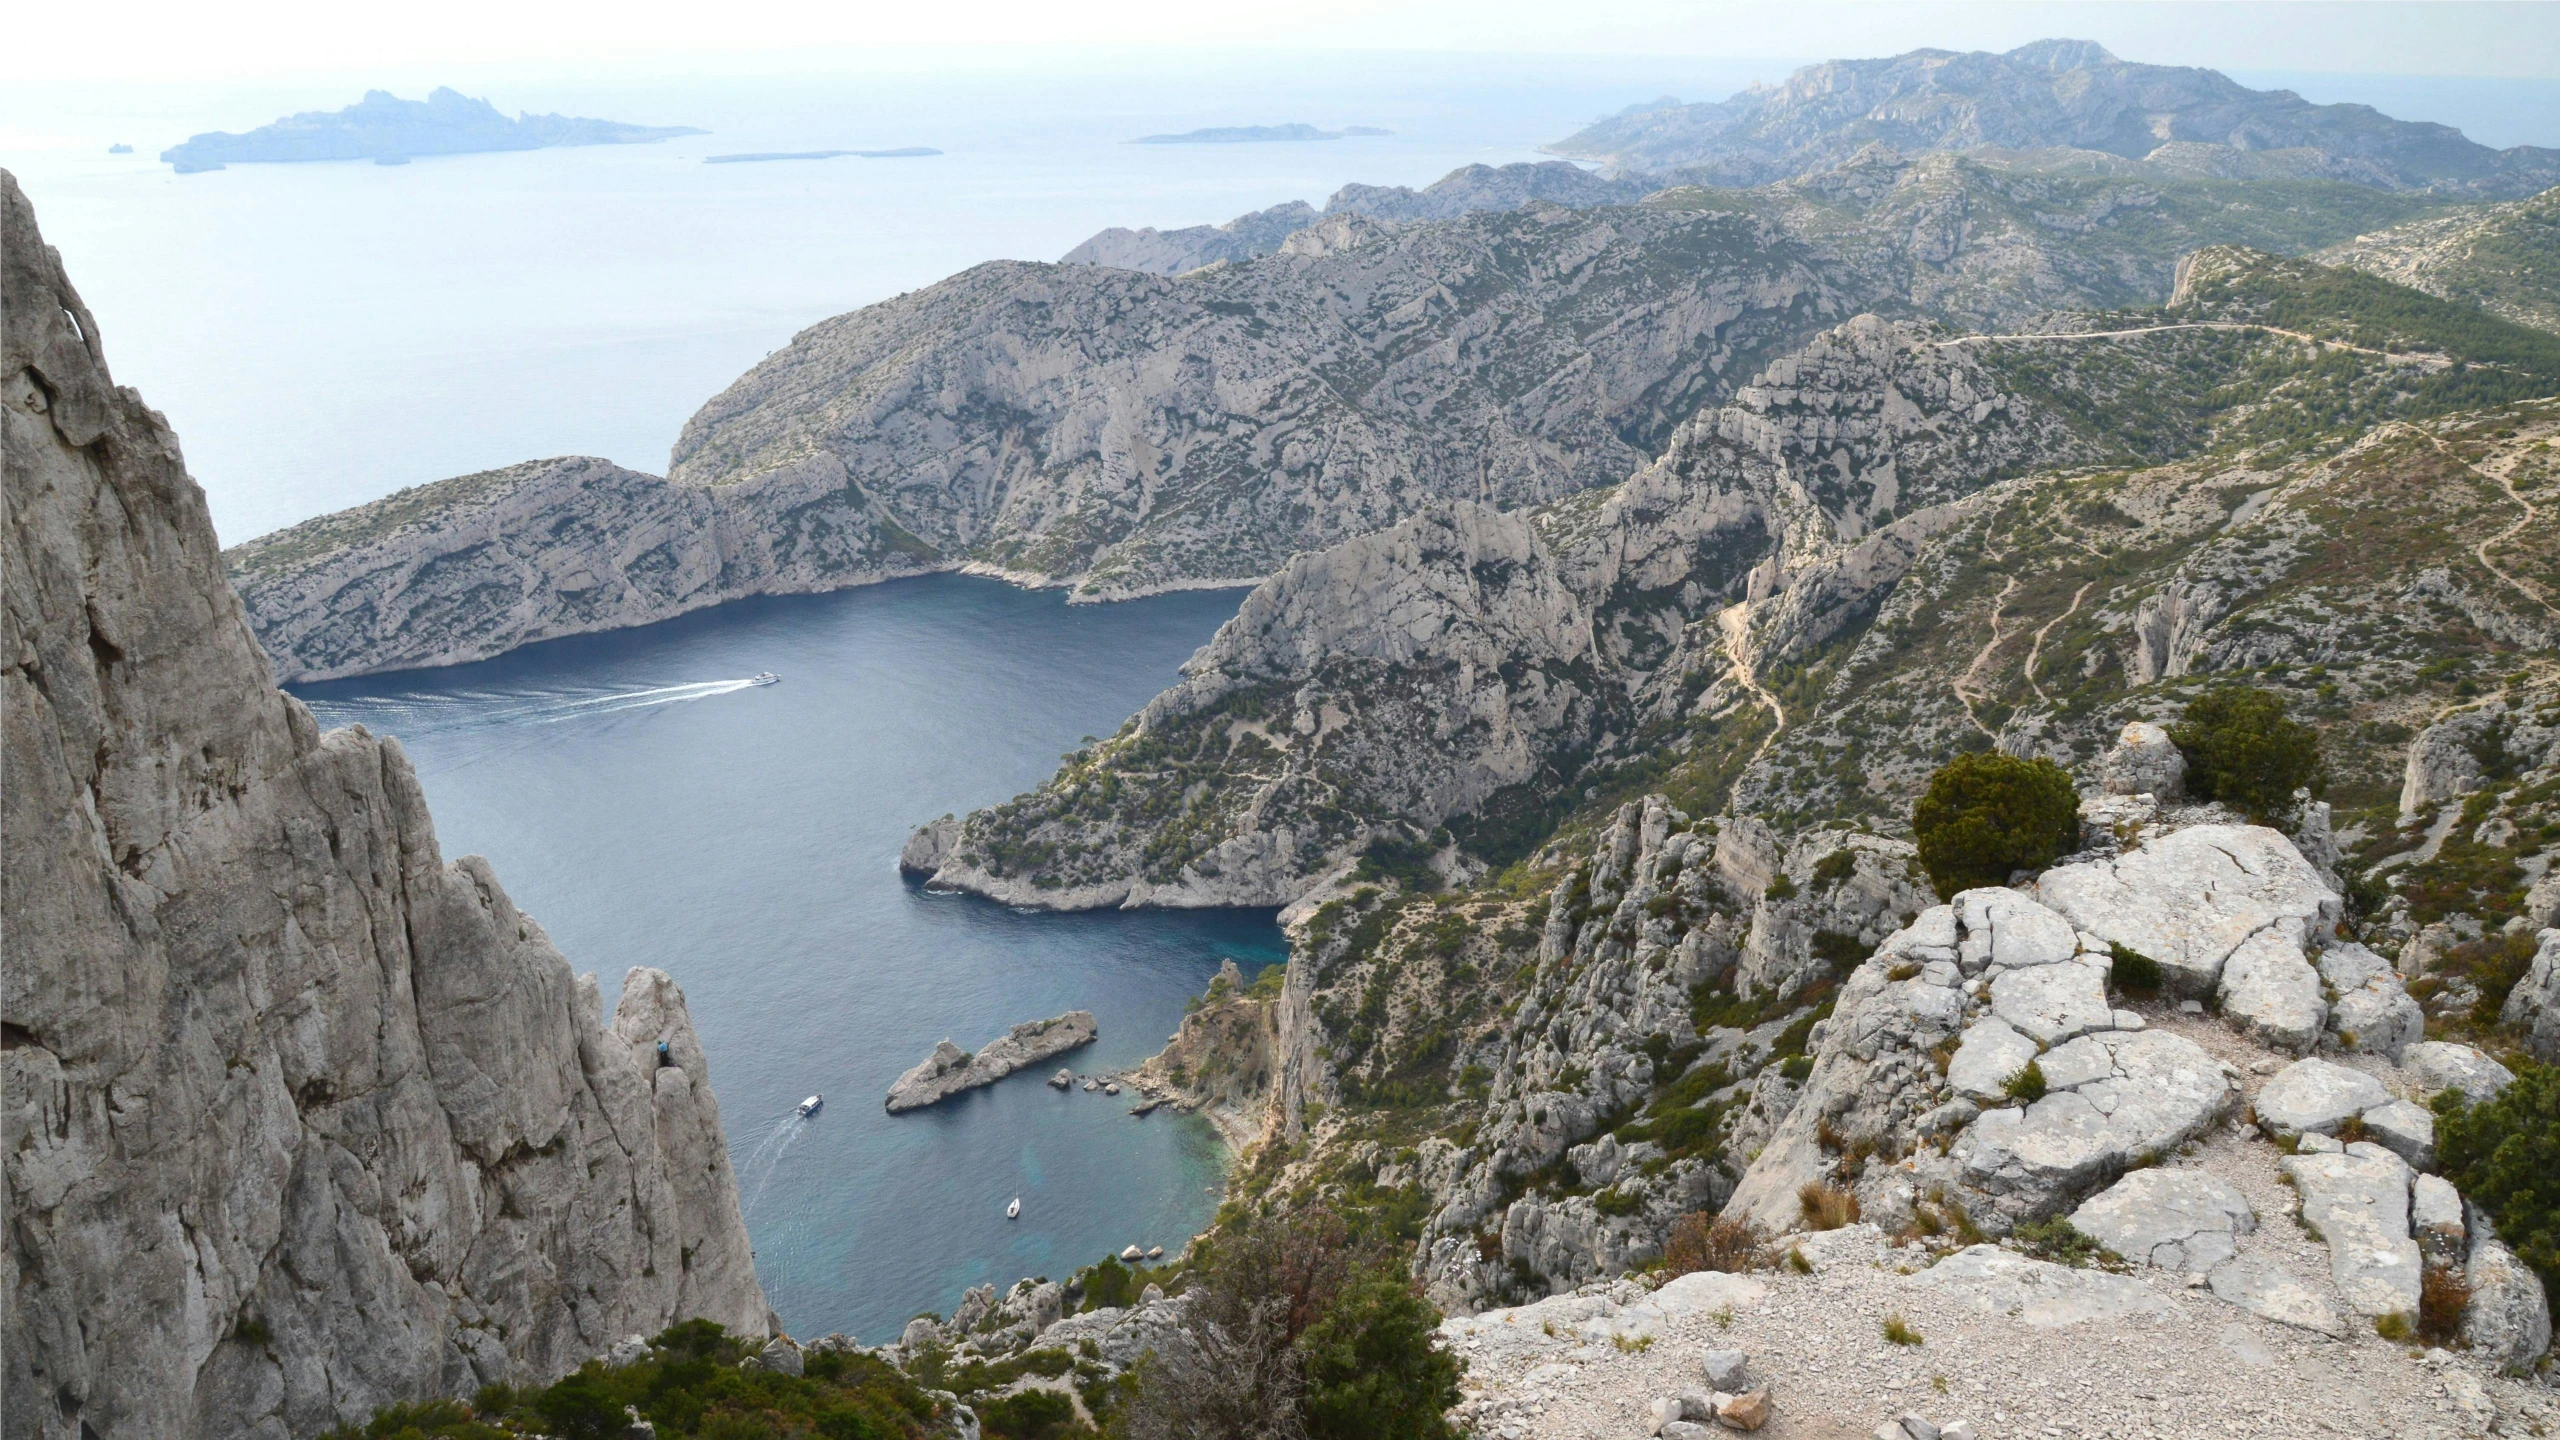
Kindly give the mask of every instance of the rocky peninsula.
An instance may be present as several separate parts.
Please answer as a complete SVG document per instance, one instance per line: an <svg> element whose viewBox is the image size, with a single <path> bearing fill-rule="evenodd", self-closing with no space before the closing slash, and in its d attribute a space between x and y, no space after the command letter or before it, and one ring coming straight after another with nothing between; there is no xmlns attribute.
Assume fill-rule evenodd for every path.
<svg viewBox="0 0 2560 1440"><path fill-rule="evenodd" d="M1028 1066L1037 1064L1093 1041L1099 1034L1093 1013L1077 1009L1052 1018L1016 1024L1003 1036L974 1052L962 1051L948 1038L940 1041L926 1059L902 1074L889 1090L884 1107L893 1114L926 1107L968 1090L990 1085Z"/></svg>

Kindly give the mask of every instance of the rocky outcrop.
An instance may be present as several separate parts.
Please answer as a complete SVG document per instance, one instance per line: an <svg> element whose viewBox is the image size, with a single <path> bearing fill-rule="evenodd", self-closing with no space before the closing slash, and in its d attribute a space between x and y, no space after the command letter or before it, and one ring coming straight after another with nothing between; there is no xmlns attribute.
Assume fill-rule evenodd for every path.
<svg viewBox="0 0 2560 1440"><path fill-rule="evenodd" d="M359 103L334 112L301 112L245 133L205 132L162 152L159 158L181 174L222 169L229 163L292 162L365 159L391 165L415 156L527 150L560 146L643 143L708 132L692 127L651 127L595 119L521 113L511 121L487 101L468 97L441 86L422 101L405 101L383 90L368 91Z"/></svg>
<svg viewBox="0 0 2560 1440"><path fill-rule="evenodd" d="M1303 201L1294 201L1242 216L1218 226L1200 225L1171 230L1113 227L1099 232L1061 256L1060 264L1091 264L1171 276L1214 263L1246 261L1276 251L1287 236L1315 221L1319 212Z"/></svg>
<svg viewBox="0 0 2560 1440"><path fill-rule="evenodd" d="M1872 144L1911 154L1951 150L2076 151L2151 163L2158 171L2232 178L2331 178L2381 188L2493 197L2525 195L2560 181L2560 152L2534 147L2492 150L2442 125L2392 120L2360 104L2315 105L2288 91L2253 92L2215 71L2122 62L2092 41L2042 40L2002 54L1920 50L1885 59L1836 61L1805 67L1775 87L1756 87L1720 103L1646 107L1601 122L1549 147L1557 154L1605 160L1613 171L1671 175L1724 186L1751 186L1829 168Z"/></svg>
<svg viewBox="0 0 2560 1440"><path fill-rule="evenodd" d="M755 1276L705 1061L672 980L634 969L609 1024L593 977L579 977L476 857L445 863L415 777L397 744L355 728L321 734L302 705L279 693L223 574L205 504L164 421L109 378L97 329L11 177L0 172L0 434L5 436L7 603L4 1006L9 1296L2 1429L25 1436L297 1436L368 1418L375 1406L556 1377L624 1336L699 1315L755 1336L773 1324Z"/></svg>
<svg viewBox="0 0 2560 1440"><path fill-rule="evenodd" d="M2526 1048L2543 1062L2560 1064L2560 928L2541 931L2536 951L2527 972L2510 993L2500 1013L2501 1022L2520 1031Z"/></svg>
<svg viewBox="0 0 2560 1440"><path fill-rule="evenodd" d="M2560 189L2521 200L2426 218L2360 236L2314 254L2325 263L2361 270L2445 299L2476 305L2505 319L2546 331L2560 331L2560 282L2547 265L2556 228L2560 228Z"/></svg>
<svg viewBox="0 0 2560 1440"><path fill-rule="evenodd" d="M1037 1064L1093 1041L1099 1032L1092 1012L1076 1010L1055 1017L1018 1024L974 1053L962 1050L946 1037L923 1062L903 1073L887 1092L885 1107L892 1114L929 1106L962 1092L992 1084L1025 1067Z"/></svg>
<svg viewBox="0 0 2560 1440"><path fill-rule="evenodd" d="M1636 204L1654 187L1643 181L1607 178L1565 160L1490 166L1476 164L1460 167L1422 190L1402 186L1344 185L1328 202L1327 213L1353 211L1386 221L1442 220L1477 211L1509 211L1537 203L1582 207Z"/></svg>

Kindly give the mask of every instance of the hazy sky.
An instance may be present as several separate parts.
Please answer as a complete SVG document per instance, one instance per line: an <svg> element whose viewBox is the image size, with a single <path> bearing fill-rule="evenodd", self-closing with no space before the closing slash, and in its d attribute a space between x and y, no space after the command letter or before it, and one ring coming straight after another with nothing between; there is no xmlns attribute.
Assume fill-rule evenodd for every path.
<svg viewBox="0 0 2560 1440"><path fill-rule="evenodd" d="M1668 0L1296 0L1284 5L1207 6L1196 0L931 0L718 0L442 0L430 5L348 5L345 0L254 0L248 5L209 5L200 0L123 0L114 4L31 4L18 7L0 55L0 75L42 78L233 80L429 65L469 72L935 68L1054 62L1061 47L1287 48L1670 54L1728 57L1834 57L1888 54L1924 45L1995 50L2054 34L2096 39L2128 59L2237 69L2560 78L2560 4L2118 3L1684 3Z"/></svg>

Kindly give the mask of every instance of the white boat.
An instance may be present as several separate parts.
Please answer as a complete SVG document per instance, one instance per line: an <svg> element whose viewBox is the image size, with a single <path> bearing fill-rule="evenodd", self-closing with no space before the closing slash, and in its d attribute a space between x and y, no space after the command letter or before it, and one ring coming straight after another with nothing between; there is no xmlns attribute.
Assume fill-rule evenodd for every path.
<svg viewBox="0 0 2560 1440"><path fill-rule="evenodd" d="M752 686L764 686L777 683L781 677L773 671L760 672L751 678L748 683Z"/></svg>
<svg viewBox="0 0 2560 1440"><path fill-rule="evenodd" d="M1021 1201L1019 1196L1013 1198L1006 1211L1007 1219L1017 1219L1021 1209Z"/></svg>
<svg viewBox="0 0 2560 1440"><path fill-rule="evenodd" d="M812 1094L796 1107L796 1115L806 1117L812 1115L818 1111L822 1104L821 1096Z"/></svg>

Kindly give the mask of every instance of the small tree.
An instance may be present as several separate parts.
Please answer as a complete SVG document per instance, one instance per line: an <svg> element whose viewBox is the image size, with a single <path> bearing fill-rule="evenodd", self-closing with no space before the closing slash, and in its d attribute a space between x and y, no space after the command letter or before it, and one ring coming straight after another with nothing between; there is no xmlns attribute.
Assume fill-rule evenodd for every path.
<svg viewBox="0 0 2560 1440"><path fill-rule="evenodd" d="M2547 1304L2560 1295L2560 1067L2519 1060L2515 1080L2491 1100L2472 1106L2458 1090L2446 1089L2435 1098L2437 1151L2444 1176L2494 1220L2498 1234L2544 1281Z"/></svg>
<svg viewBox="0 0 2560 1440"><path fill-rule="evenodd" d="M1964 889L2005 884L2013 870L2041 868L2076 846L2080 832L2077 793L2067 772L2045 758L2029 760L1988 752L1962 755L1939 769L1914 807L1912 824L1921 862L1942 900Z"/></svg>
<svg viewBox="0 0 2560 1440"><path fill-rule="evenodd" d="M2238 684L2214 687L2190 702L2181 721L2170 728L2171 738L2187 759L2186 784L2190 794L2199 800L2218 800L2244 812L2260 823L2272 823L2288 815L2296 790L2307 789L2316 796L2325 790L2325 772L2317 730L2286 718L2283 699L2271 692Z"/></svg>
<svg viewBox="0 0 2560 1440"><path fill-rule="evenodd" d="M1374 1261L1367 1264L1298 1342L1304 1368L1306 1432L1314 1440L1444 1440L1455 1435L1445 1415L1459 1400L1459 1360L1433 1342L1440 1316L1395 1266Z"/></svg>

